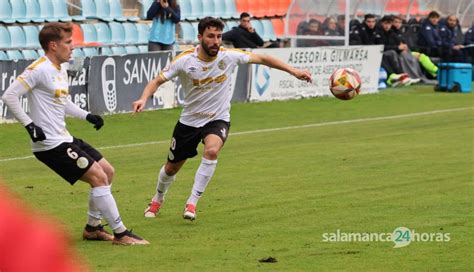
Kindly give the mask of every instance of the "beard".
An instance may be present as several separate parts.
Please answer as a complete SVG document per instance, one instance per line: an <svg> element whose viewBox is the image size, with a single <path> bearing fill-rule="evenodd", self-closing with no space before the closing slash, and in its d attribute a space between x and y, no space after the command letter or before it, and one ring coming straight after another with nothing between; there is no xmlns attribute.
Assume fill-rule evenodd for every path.
<svg viewBox="0 0 474 272"><path fill-rule="evenodd" d="M221 46L217 46L209 47L203 43L201 43L201 45L204 50L208 56L213 57L217 55L219 51L220 47ZM211 50L215 50L215 54L214 52L211 52Z"/></svg>

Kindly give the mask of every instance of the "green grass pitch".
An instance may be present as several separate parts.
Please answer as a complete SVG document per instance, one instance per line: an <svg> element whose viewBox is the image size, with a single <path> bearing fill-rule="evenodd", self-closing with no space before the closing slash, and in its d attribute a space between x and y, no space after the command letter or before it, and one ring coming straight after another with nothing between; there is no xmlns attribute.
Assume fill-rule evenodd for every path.
<svg viewBox="0 0 474 272"><path fill-rule="evenodd" d="M85 223L89 188L83 182L71 187L34 158L8 159L30 156L28 135L19 124L0 124L0 174L9 188L28 203L32 209L47 212L59 220L67 229L78 252L95 271L309 271L331 270L374 271L417 271L458 270L472 271L474 256L473 176L474 94L435 93L430 85L383 90L378 94L357 96L353 101L342 101L331 98L320 98L268 103L233 104L231 134L220 155L217 170L198 206L197 220L193 222L184 221L181 216L184 204L191 190L194 174L200 161L199 156L187 162L171 187L160 215L154 219L143 218L143 211L154 192L157 172L165 160L172 130L179 115L179 109L147 112L138 115L126 114L106 116L104 128L97 132L85 121L67 119L70 132L96 146L115 167L116 175L112 189L126 226L151 242L150 246L122 247L103 242L85 242L80 238ZM413 242L406 247L394 248L392 242L323 242L323 234L337 231L357 233L389 233L402 225L419 233L450 233L450 242ZM260 258L274 257L277 263L260 263Z"/></svg>

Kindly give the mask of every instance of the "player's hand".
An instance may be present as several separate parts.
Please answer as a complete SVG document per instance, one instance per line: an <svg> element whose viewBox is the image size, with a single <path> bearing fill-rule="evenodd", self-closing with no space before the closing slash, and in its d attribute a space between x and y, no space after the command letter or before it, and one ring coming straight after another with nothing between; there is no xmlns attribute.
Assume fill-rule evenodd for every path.
<svg viewBox="0 0 474 272"><path fill-rule="evenodd" d="M37 126L33 123L33 122L29 124L25 126L25 127L29 134L33 142L35 142L42 141L46 139L46 137L41 127Z"/></svg>
<svg viewBox="0 0 474 272"><path fill-rule="evenodd" d="M97 130L99 130L104 124L104 122L101 116L97 115L89 114L86 116L86 120L91 123L94 124L94 128Z"/></svg>
<svg viewBox="0 0 474 272"><path fill-rule="evenodd" d="M146 104L146 100L139 99L139 100L134 101L132 104L133 112L141 112L143 111Z"/></svg>
<svg viewBox="0 0 474 272"><path fill-rule="evenodd" d="M311 73L307 70L294 69L293 73L291 74L297 78L301 80L303 80L307 82L312 82L312 80Z"/></svg>

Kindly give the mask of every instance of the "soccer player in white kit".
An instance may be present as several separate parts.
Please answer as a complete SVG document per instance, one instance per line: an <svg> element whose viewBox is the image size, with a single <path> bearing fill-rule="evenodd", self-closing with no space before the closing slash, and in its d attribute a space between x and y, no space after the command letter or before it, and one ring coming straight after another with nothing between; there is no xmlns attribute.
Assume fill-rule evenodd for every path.
<svg viewBox="0 0 474 272"><path fill-rule="evenodd" d="M184 209L183 218L193 221L196 217L196 207L197 203L214 173L217 163L217 157L228 135L230 125L231 75L237 65L250 63L261 64L288 72L300 80L311 81L311 74L307 71L297 69L269 55L254 54L236 49L229 49L221 48L222 40L223 22L210 16L200 20L198 27L198 37L200 44L196 47L183 52L174 59L158 76L148 83L139 99L132 104L133 112L142 112L148 98L165 82L178 76L183 84L184 94L184 106L180 118L175 127L166 164L161 168L158 178L156 192L145 212L145 217L156 217L163 203L165 195L175 176L187 159L197 155L196 148L201 140L204 145L204 153L199 167L196 173L192 190Z"/></svg>
<svg viewBox="0 0 474 272"><path fill-rule="evenodd" d="M91 187L89 199L88 221L83 232L83 240L95 240L110 241L114 244L124 245L149 244L147 241L127 230L121 219L115 200L111 193L111 185L114 174L114 168L100 153L87 143L70 135L66 128L65 118L66 114L89 121L98 131L103 125L103 120L100 116L91 114L81 109L68 99L68 78L66 68L62 64L68 62L72 53L72 25L65 23L49 23L44 26L39 34L39 41L46 54L34 62L11 84L2 97L3 100L18 121L24 125L32 140L32 150L36 158L48 166L72 185L78 180L86 181ZM19 96L27 95L30 107L29 115L20 107ZM101 224L102 215L114 232L114 236L104 230Z"/></svg>

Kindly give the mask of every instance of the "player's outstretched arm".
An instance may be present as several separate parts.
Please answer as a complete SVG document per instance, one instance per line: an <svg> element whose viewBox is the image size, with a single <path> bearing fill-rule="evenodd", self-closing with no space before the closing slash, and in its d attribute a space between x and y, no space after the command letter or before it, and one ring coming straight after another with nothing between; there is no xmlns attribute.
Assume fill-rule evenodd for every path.
<svg viewBox="0 0 474 272"><path fill-rule="evenodd" d="M143 92L140 98L132 103L133 112L142 112L146 104L147 99L156 92L156 91L163 83L167 81L161 73L160 74L148 83Z"/></svg>
<svg viewBox="0 0 474 272"><path fill-rule="evenodd" d="M301 70L291 66L284 62L274 57L264 54L257 54L253 53L250 55L250 59L249 63L261 64L277 69L284 71L294 76L299 79L304 81L311 82L312 80L310 71L305 70Z"/></svg>

